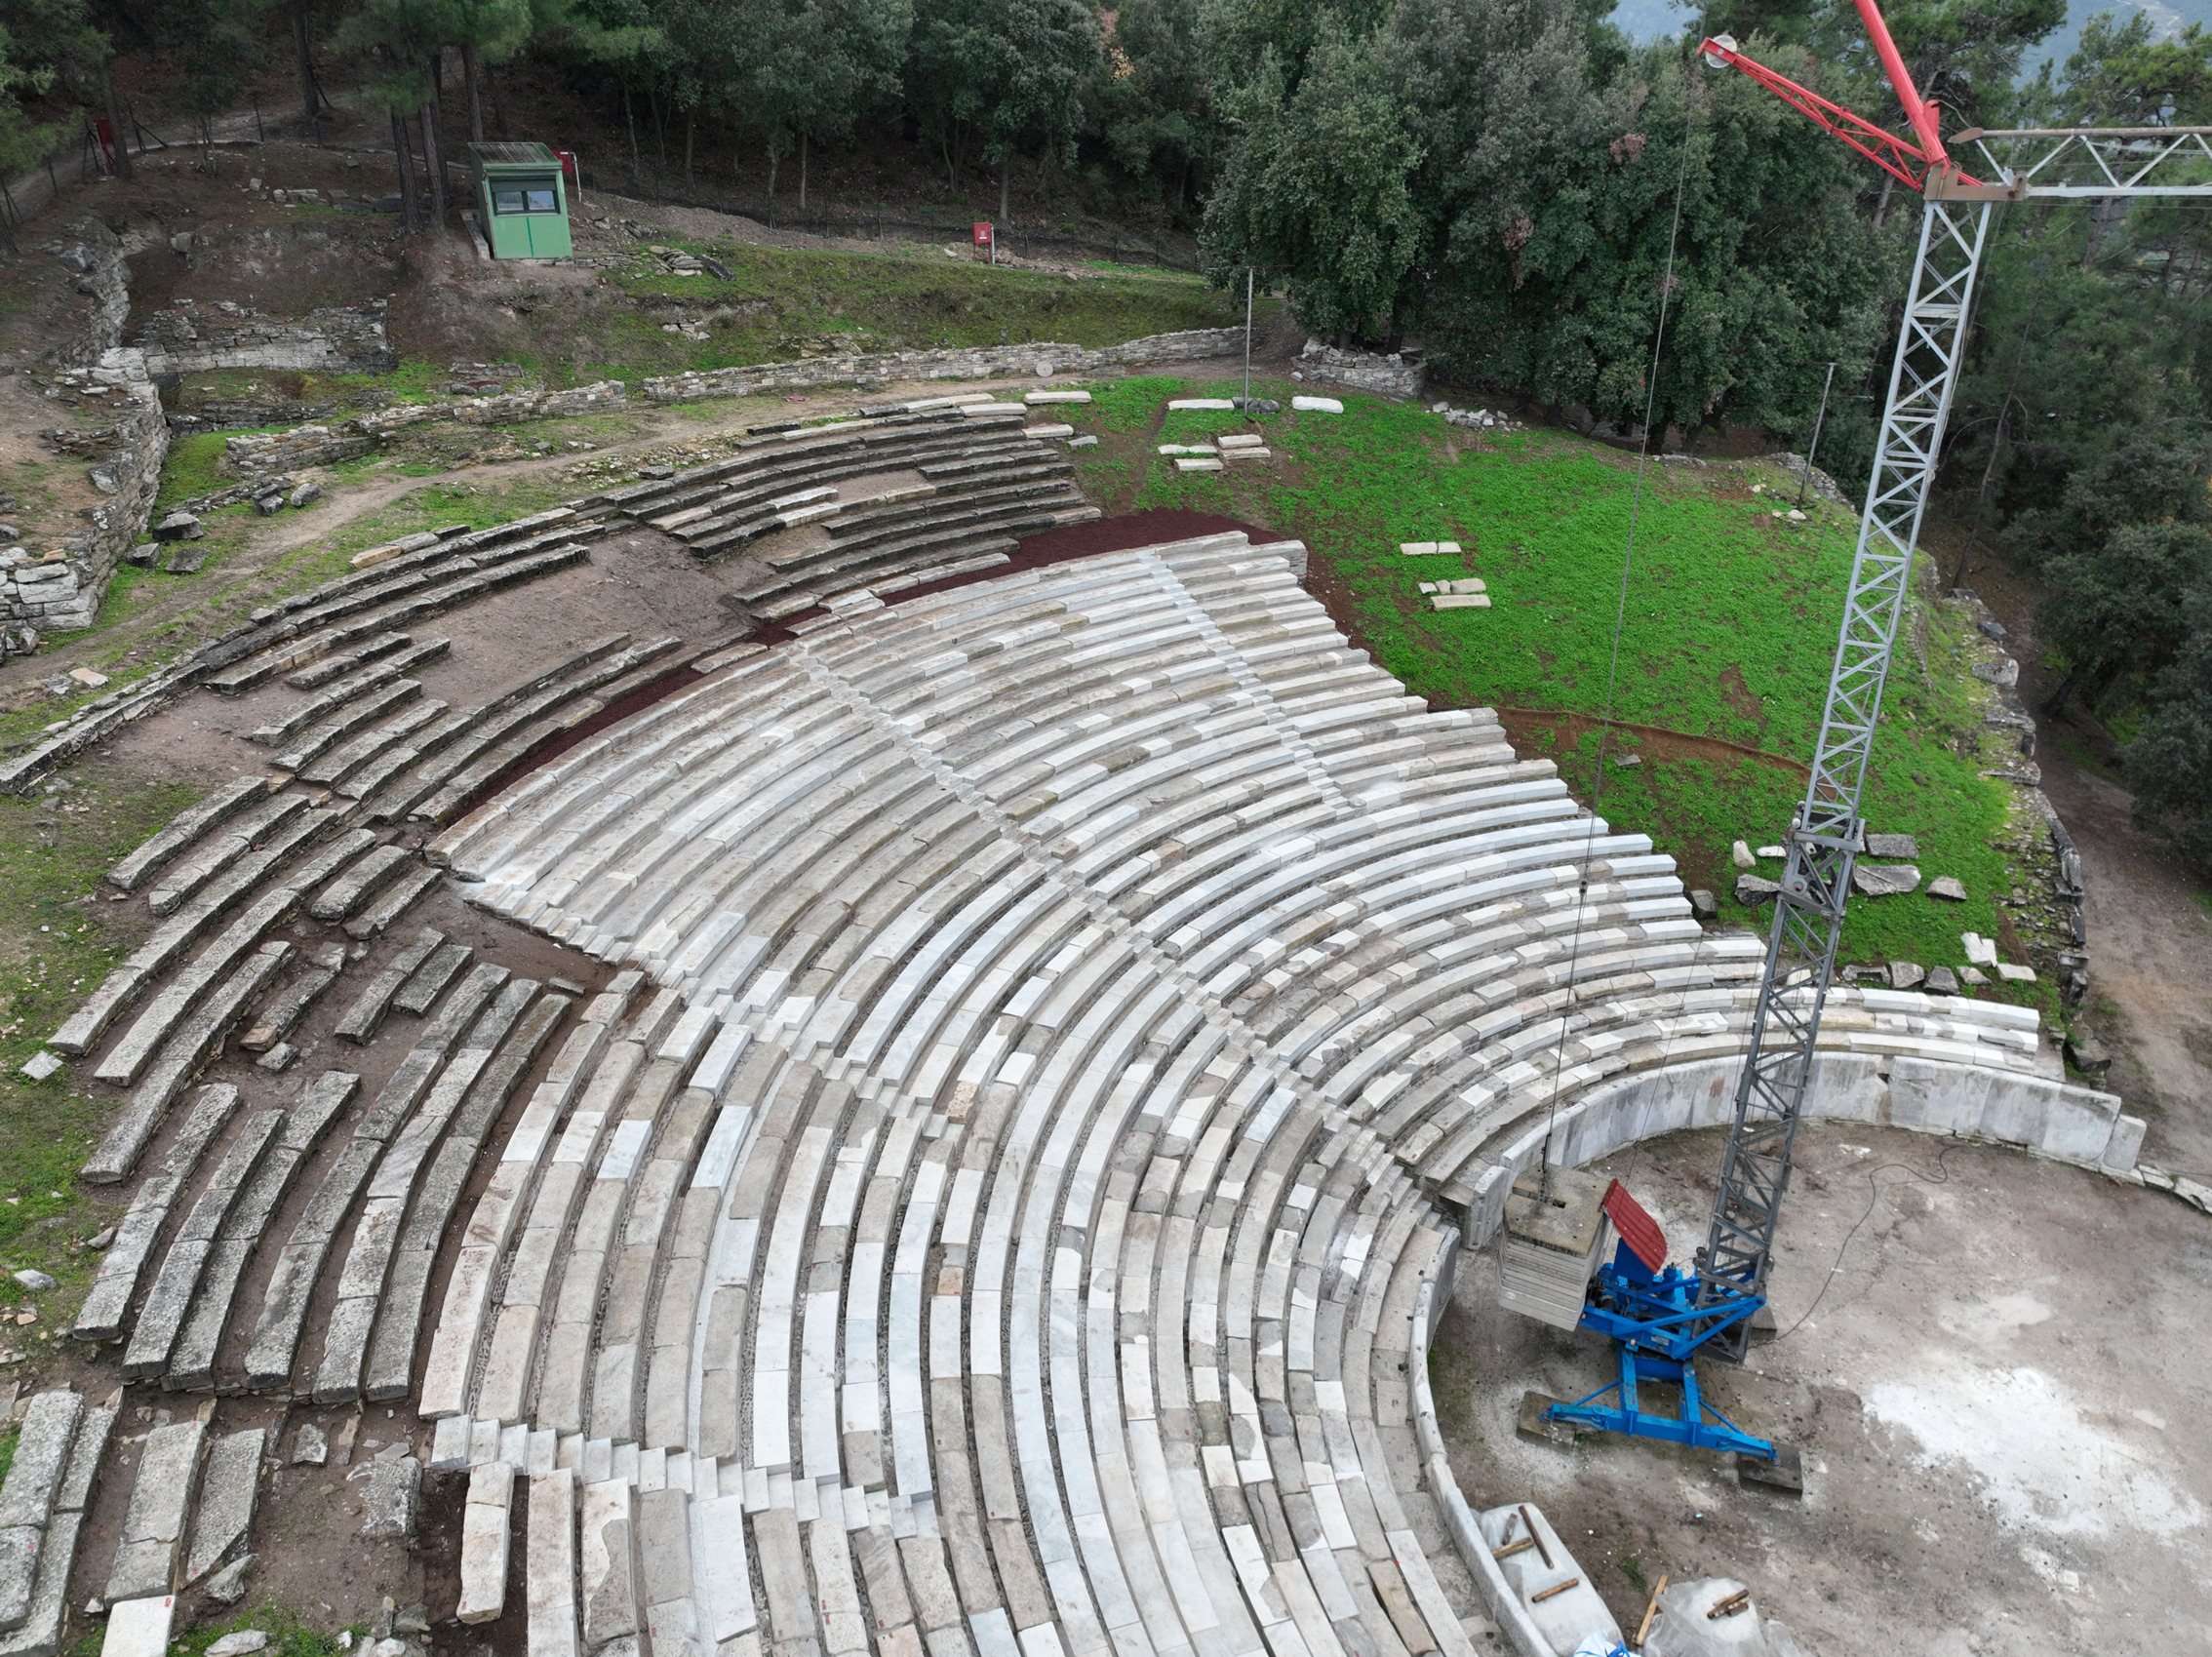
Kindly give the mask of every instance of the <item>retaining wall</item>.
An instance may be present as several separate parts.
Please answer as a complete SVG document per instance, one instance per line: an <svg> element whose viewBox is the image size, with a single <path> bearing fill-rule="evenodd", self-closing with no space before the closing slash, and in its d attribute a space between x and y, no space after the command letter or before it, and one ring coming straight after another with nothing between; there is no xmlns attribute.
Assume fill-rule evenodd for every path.
<svg viewBox="0 0 2212 1657"><path fill-rule="evenodd" d="M1806 1118L1862 1122L2014 1145L2080 1165L2125 1171L2136 1164L2145 1125L2141 1119L2123 1115L2119 1097L2056 1080L1902 1056L1832 1053L1815 1057L1805 1102ZM1556 1165L1580 1166L1634 1142L1682 1128L1723 1125L1732 1120L1734 1084L1742 1058L1728 1057L1645 1072L1595 1088L1559 1111L1552 1160ZM1513 1179L1541 1157L1547 1127L1538 1124L1477 1181L1466 1223L1471 1246L1481 1246L1496 1227Z"/></svg>
<svg viewBox="0 0 2212 1657"><path fill-rule="evenodd" d="M145 353L148 372L157 380L218 368L354 373L389 373L398 367L398 357L388 344L383 300L361 307L328 307L315 310L302 319L274 318L248 308L177 304L154 314L134 342Z"/></svg>
<svg viewBox="0 0 2212 1657"><path fill-rule="evenodd" d="M119 416L107 435L108 453L89 469L91 480L104 497L91 509L92 529L71 533L60 541L61 559L45 556L52 547L0 553L0 613L4 613L10 650L34 646L36 633L80 629L91 625L116 568L144 534L169 444L169 428L142 351L119 343L129 308L128 268L121 241L98 219L89 217L73 230L60 258L76 275L75 288L94 301L83 330L53 354L63 371L76 370L90 382L113 387Z"/></svg>
<svg viewBox="0 0 2212 1657"><path fill-rule="evenodd" d="M1426 388L1426 367L1417 354L1409 359L1403 352L1385 355L1335 348L1310 336L1299 361L1299 373L1306 380L1321 380L1394 398L1418 399Z"/></svg>
<svg viewBox="0 0 2212 1657"><path fill-rule="evenodd" d="M353 458L372 450L377 440L414 424L452 419L474 425L499 425L543 418L570 417L626 407L627 393L622 381L611 380L587 386L555 391L529 391L429 404L398 404L333 425L309 424L280 433L247 433L226 438L222 467L235 475L253 476Z"/></svg>
<svg viewBox="0 0 2212 1657"><path fill-rule="evenodd" d="M1207 359L1243 352L1244 336L1242 327L1179 332L1097 349L1060 342L812 358L782 364L756 365L649 378L640 387L644 400L666 404L836 385L878 386L903 382L1087 375L1132 367Z"/></svg>

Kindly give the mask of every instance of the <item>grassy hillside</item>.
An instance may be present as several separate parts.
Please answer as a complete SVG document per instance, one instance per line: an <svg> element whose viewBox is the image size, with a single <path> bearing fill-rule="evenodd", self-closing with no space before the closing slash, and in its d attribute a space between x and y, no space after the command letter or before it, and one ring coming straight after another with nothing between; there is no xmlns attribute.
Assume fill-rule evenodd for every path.
<svg viewBox="0 0 2212 1657"><path fill-rule="evenodd" d="M1556 757L1578 796L1619 826L1645 832L1679 861L1686 882L1719 893L1723 917L1758 925L1763 917L1732 902L1731 842L1773 843L1802 793L1851 559L1855 516L1810 501L1805 525L1776 519L1772 468L1654 464L1646 479L1612 705L1616 733L1605 775L1596 776L1596 717L1604 711L1636 458L1552 431L1481 437L1411 408L1348 397L1344 415L1286 414L1261 420L1276 460L1218 474L1180 474L1153 446L1250 426L1239 414L1165 411L1169 397L1218 393L1160 377L1097 384L1087 422L1105 441L1080 455L1087 486L1118 510L1177 506L1237 516L1302 538L1315 552L1317 586L1384 667L1437 706L1497 706L1521 750ZM2008 798L1949 746L1974 721L1960 622L1940 610L1918 619L1918 639L1899 652L1869 789L1867 815L1875 830L1916 834L1923 876L1956 875L1971 895L1963 906L1916 895L1857 903L1846 927L1846 958L1961 965L1960 931L1998 932L2006 862L1991 844L2004 825ZM1480 574L1493 598L1492 610L1434 612L1418 590L1420 580ZM1401 540L1459 540L1463 557L1404 558ZM1254 391L1285 400L1302 387L1276 381Z"/></svg>

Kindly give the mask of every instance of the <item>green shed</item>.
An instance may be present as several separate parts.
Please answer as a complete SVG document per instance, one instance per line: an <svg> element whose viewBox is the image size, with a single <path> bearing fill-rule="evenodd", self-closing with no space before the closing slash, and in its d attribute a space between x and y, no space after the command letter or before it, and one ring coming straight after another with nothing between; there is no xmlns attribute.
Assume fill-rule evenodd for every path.
<svg viewBox="0 0 2212 1657"><path fill-rule="evenodd" d="M468 147L475 182L478 212L494 257L561 257L573 254L561 159L548 145L532 141L472 142Z"/></svg>

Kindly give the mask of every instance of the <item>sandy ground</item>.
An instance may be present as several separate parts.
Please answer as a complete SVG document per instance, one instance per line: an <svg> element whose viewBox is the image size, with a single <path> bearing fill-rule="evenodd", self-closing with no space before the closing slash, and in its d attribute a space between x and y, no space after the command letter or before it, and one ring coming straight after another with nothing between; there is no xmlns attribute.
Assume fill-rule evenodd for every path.
<svg viewBox="0 0 2212 1657"><path fill-rule="evenodd" d="M1512 1425L1524 1389L1579 1399L1613 1377L1612 1349L1594 1334L1556 1331L1496 1307L1495 1248L1464 1260L1431 1371L1459 1480L1475 1507L1530 1499L1542 1507L1630 1631L1660 1574L1740 1576L1764 1612L1787 1621L1816 1657L2045 1657L2168 1653L2212 1649L2212 1435L2188 1402L2212 1350L2206 1322L2212 1222L2171 1198L2006 1150L1875 1128L1819 1124L1802 1132L1771 1291L1783 1338L1754 1349L1747 1366L1705 1365L1707 1394L1740 1425L1801 1446L1808 1485L1801 1502L1739 1487L1718 1457L1602 1436L1564 1449L1521 1441ZM1723 1135L1710 1130L1653 1140L1607 1164L1663 1222L1678 1261L1701 1244Z"/></svg>

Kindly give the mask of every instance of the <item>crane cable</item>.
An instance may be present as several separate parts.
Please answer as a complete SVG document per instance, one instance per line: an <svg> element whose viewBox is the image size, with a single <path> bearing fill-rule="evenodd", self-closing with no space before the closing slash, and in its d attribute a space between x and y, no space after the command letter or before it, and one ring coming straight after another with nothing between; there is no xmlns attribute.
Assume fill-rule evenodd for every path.
<svg viewBox="0 0 2212 1657"><path fill-rule="evenodd" d="M1657 327L1647 383L1646 405L1618 593L1603 714L1600 724L1596 774L1583 853L1551 1088L1546 1133L1541 1150L1540 1193L1547 1200L1563 1065L1587 911L1590 857L1600 826L1607 741L1612 722L1619 661L1644 480L1649 461L1659 368L1674 285L1676 259L1692 129L1691 88L1685 72L1684 129Z"/></svg>

